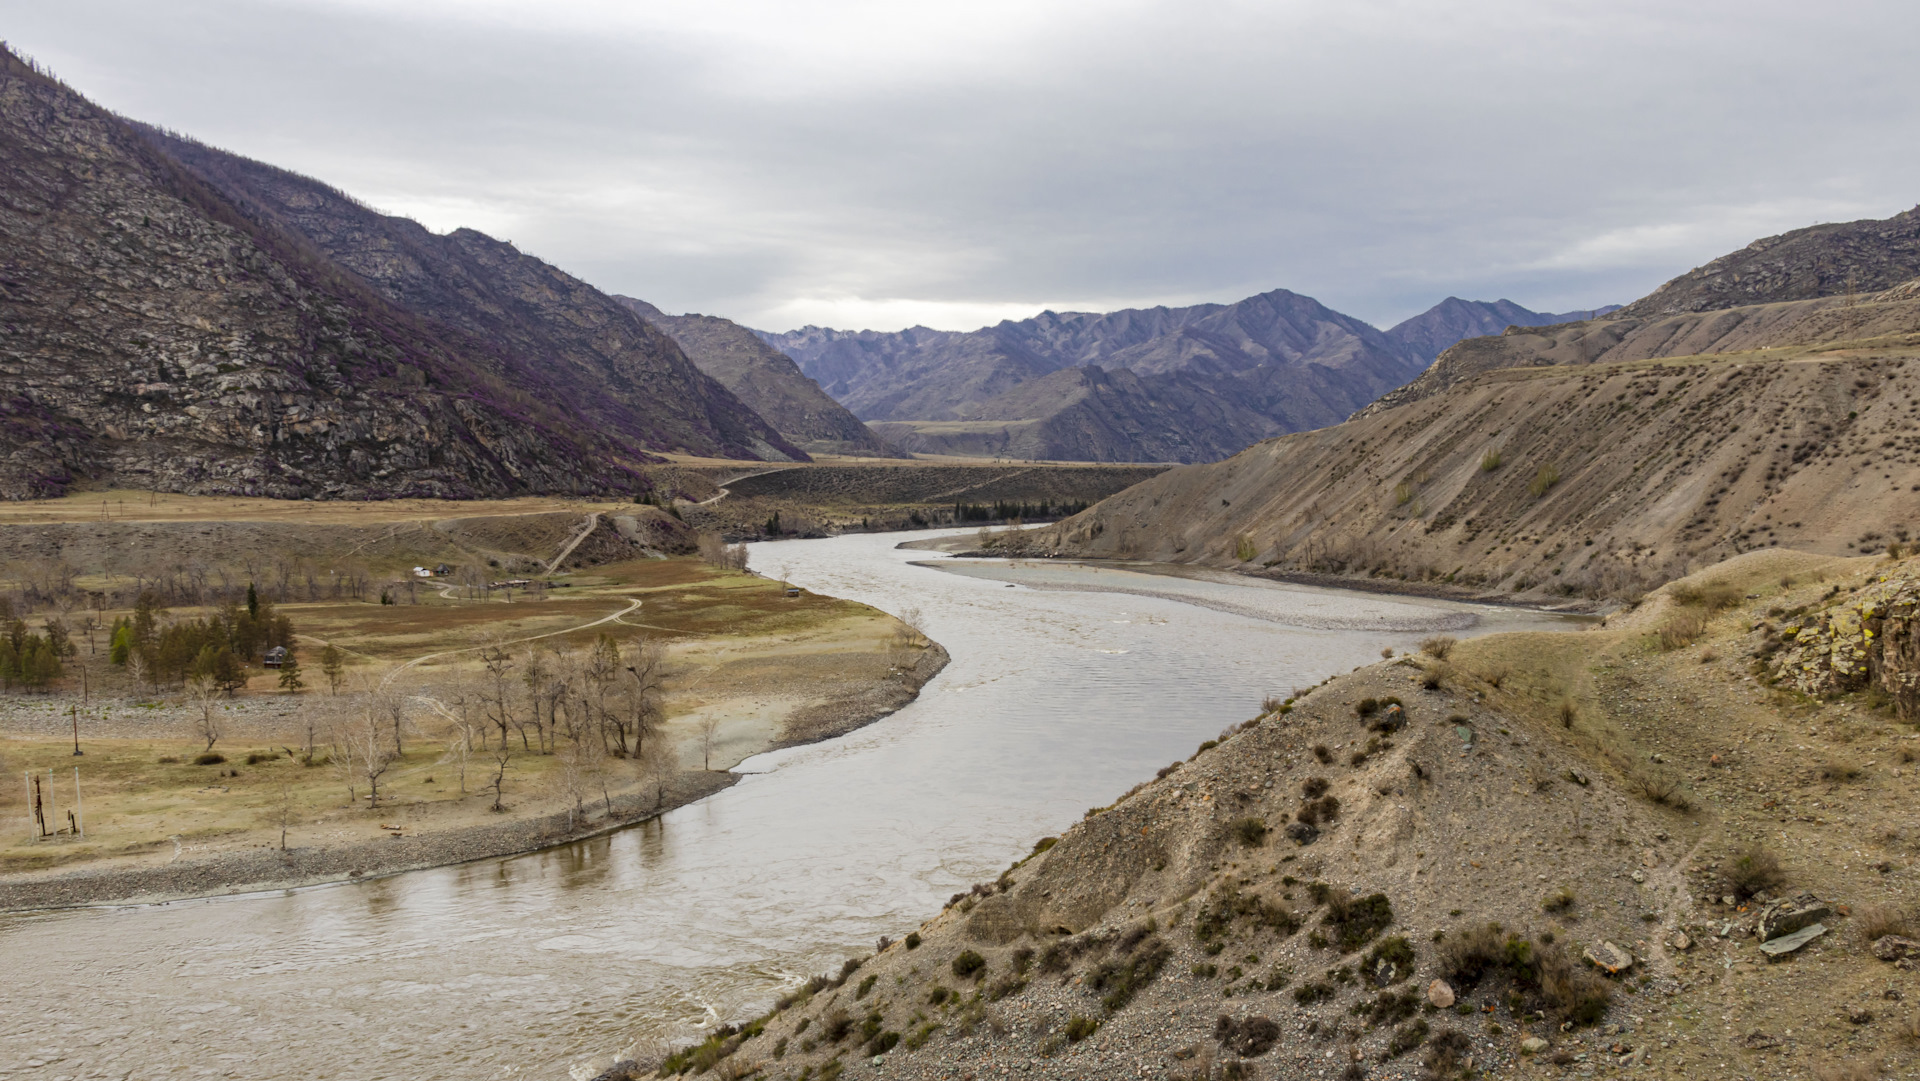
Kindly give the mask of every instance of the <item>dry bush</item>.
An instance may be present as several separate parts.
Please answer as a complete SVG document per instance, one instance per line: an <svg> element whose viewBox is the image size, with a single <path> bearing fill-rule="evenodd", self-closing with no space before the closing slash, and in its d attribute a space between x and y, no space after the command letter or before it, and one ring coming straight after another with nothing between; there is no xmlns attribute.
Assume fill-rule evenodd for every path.
<svg viewBox="0 0 1920 1081"><path fill-rule="evenodd" d="M1691 808L1691 801L1678 777L1665 771L1642 767L1634 770L1628 777L1629 784L1650 802L1683 811Z"/></svg>
<svg viewBox="0 0 1920 1081"><path fill-rule="evenodd" d="M1500 689L1509 674L1509 669L1503 666L1495 666L1478 674L1480 678L1496 689Z"/></svg>
<svg viewBox="0 0 1920 1081"><path fill-rule="evenodd" d="M1596 1024L1604 1015L1611 1000L1611 985L1596 973L1577 964L1561 946L1543 941L1534 948L1533 954L1538 967L1541 992L1553 1013L1578 1027Z"/></svg>
<svg viewBox="0 0 1920 1081"><path fill-rule="evenodd" d="M1446 660L1457 643L1455 637L1444 635L1438 635L1424 639L1420 644L1420 649L1427 654L1438 660Z"/></svg>
<svg viewBox="0 0 1920 1081"><path fill-rule="evenodd" d="M1577 708L1571 698L1562 698L1558 708L1558 715L1563 728L1572 729L1578 716Z"/></svg>
<svg viewBox="0 0 1920 1081"><path fill-rule="evenodd" d="M1718 660L1718 655L1710 646L1701 652L1698 657L1699 662L1703 664L1708 664Z"/></svg>
<svg viewBox="0 0 1920 1081"><path fill-rule="evenodd" d="M1698 584L1682 584L1674 586L1669 593L1680 606L1703 608L1710 614L1739 604L1744 598L1744 594L1738 587L1726 582L1709 582Z"/></svg>
<svg viewBox="0 0 1920 1081"><path fill-rule="evenodd" d="M1731 856L1721 867L1721 878L1724 885L1739 899L1747 899L1760 892L1778 890L1785 880L1785 875L1776 857L1762 845L1756 842Z"/></svg>
<svg viewBox="0 0 1920 1081"><path fill-rule="evenodd" d="M1503 954L1503 940L1499 932L1489 925L1480 925L1446 937L1440 948L1440 971L1449 981L1462 988L1472 988L1488 973L1500 965Z"/></svg>
<svg viewBox="0 0 1920 1081"><path fill-rule="evenodd" d="M1905 911L1891 905L1875 903L1862 906L1855 911L1854 922L1855 928L1863 941L1870 943L1886 935L1912 937L1914 930L1914 922Z"/></svg>
<svg viewBox="0 0 1920 1081"><path fill-rule="evenodd" d="M1662 650L1671 651L1688 647L1706 631L1706 619L1702 614L1688 610L1680 610L1668 616L1656 633Z"/></svg>
<svg viewBox="0 0 1920 1081"><path fill-rule="evenodd" d="M1438 1030L1428 1041L1428 1049L1423 1061L1425 1072L1424 1076L1435 1081L1451 1081L1467 1074L1467 1064L1472 1056L1472 1043L1470 1038L1460 1031L1451 1028Z"/></svg>
<svg viewBox="0 0 1920 1081"><path fill-rule="evenodd" d="M1428 690L1438 690L1444 688L1454 675L1452 667L1441 661L1435 661L1424 668L1421 680L1421 685Z"/></svg>
<svg viewBox="0 0 1920 1081"><path fill-rule="evenodd" d="M1857 780L1864 776L1864 772L1858 765L1842 760L1830 760L1821 764L1816 771L1821 780L1837 783L1843 783Z"/></svg>

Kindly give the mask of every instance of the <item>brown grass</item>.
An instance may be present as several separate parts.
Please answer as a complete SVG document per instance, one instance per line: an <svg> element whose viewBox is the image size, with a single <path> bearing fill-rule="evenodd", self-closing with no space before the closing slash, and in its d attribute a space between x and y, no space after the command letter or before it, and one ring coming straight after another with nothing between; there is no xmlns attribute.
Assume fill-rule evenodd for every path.
<svg viewBox="0 0 1920 1081"><path fill-rule="evenodd" d="M1855 913L1854 920L1855 929L1863 941L1869 943L1887 935L1912 937L1915 924L1908 913L1893 905L1874 903L1861 906Z"/></svg>
<svg viewBox="0 0 1920 1081"><path fill-rule="evenodd" d="M1785 882L1785 874L1776 857L1767 849L1756 842L1736 853L1723 863L1720 872L1723 885L1738 898L1745 899L1763 891L1775 891Z"/></svg>
<svg viewBox="0 0 1920 1081"><path fill-rule="evenodd" d="M1439 635L1424 639L1420 644L1420 648L1423 652L1436 659L1443 661L1447 659L1458 641L1453 636Z"/></svg>

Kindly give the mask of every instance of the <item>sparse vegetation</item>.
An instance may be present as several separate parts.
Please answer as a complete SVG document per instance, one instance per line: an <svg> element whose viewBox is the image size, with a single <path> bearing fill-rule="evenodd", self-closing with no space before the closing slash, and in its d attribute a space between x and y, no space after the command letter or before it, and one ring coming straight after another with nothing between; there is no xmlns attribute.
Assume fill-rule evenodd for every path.
<svg viewBox="0 0 1920 1081"><path fill-rule="evenodd" d="M985 973L987 966L985 958L975 950L966 950L954 958L950 965L953 975L962 979L977 979Z"/></svg>
<svg viewBox="0 0 1920 1081"><path fill-rule="evenodd" d="M1443 661L1448 659L1457 642L1454 637L1446 635L1437 635L1421 640L1420 649L1425 653L1437 660Z"/></svg>
<svg viewBox="0 0 1920 1081"><path fill-rule="evenodd" d="M1264 819L1256 817L1246 817L1234 821L1229 828L1231 835L1243 846L1251 848L1262 846L1269 831Z"/></svg>
<svg viewBox="0 0 1920 1081"><path fill-rule="evenodd" d="M1785 877L1783 869L1771 851L1756 842L1731 855L1721 866L1720 876L1726 889L1739 899L1744 900L1764 891L1777 891L1784 883Z"/></svg>
<svg viewBox="0 0 1920 1081"><path fill-rule="evenodd" d="M1501 453L1496 449L1490 449L1482 454L1480 461L1480 469L1484 472L1490 473L1499 469L1503 464Z"/></svg>
<svg viewBox="0 0 1920 1081"><path fill-rule="evenodd" d="M1537 498L1545 493L1559 482L1560 474L1557 465L1552 463L1541 465L1533 479L1529 482L1528 489L1529 493Z"/></svg>

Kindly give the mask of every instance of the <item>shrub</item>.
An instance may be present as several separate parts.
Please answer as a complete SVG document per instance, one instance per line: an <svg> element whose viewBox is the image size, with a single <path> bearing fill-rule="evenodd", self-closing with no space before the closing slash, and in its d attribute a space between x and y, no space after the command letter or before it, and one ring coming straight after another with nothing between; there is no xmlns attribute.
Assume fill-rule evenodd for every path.
<svg viewBox="0 0 1920 1081"><path fill-rule="evenodd" d="M1326 778L1316 776L1308 779L1304 782L1302 788L1304 796L1309 799L1314 799L1323 795L1328 791L1330 784Z"/></svg>
<svg viewBox="0 0 1920 1081"><path fill-rule="evenodd" d="M1329 890L1327 897L1327 912L1322 922L1336 931L1335 940L1342 953L1349 953L1364 945L1392 923L1393 916L1388 898L1382 892L1355 899L1346 889Z"/></svg>
<svg viewBox="0 0 1920 1081"><path fill-rule="evenodd" d="M1363 970L1372 976L1376 984L1386 986L1403 980L1412 975L1417 955L1406 937L1396 935L1381 940L1370 950L1363 963Z"/></svg>
<svg viewBox="0 0 1920 1081"><path fill-rule="evenodd" d="M1269 830L1263 818L1247 817L1234 821L1229 828L1231 835L1244 846L1251 848L1262 846Z"/></svg>
<svg viewBox="0 0 1920 1081"><path fill-rule="evenodd" d="M1438 660L1446 660L1449 656L1457 641L1454 637L1445 635L1438 635L1424 639L1420 644L1420 649L1427 654Z"/></svg>
<svg viewBox="0 0 1920 1081"><path fill-rule="evenodd" d="M841 1040L853 1029L854 1021L845 1009L836 1009L823 1020L823 1035L828 1041L837 1043Z"/></svg>
<svg viewBox="0 0 1920 1081"><path fill-rule="evenodd" d="M1500 468L1504 462L1498 450L1490 449L1483 454L1480 463L1480 467L1483 472L1492 472Z"/></svg>
<svg viewBox="0 0 1920 1081"><path fill-rule="evenodd" d="M1574 893L1569 888L1561 887L1546 896L1541 902L1542 909L1549 913L1558 913L1566 911L1572 908L1576 900Z"/></svg>
<svg viewBox="0 0 1920 1081"><path fill-rule="evenodd" d="M988 963L980 954L972 950L965 950L951 961L951 970L956 977L964 979L974 979L984 974Z"/></svg>
<svg viewBox="0 0 1920 1081"><path fill-rule="evenodd" d="M1093 1035L1100 1026L1099 1022L1083 1015L1075 1014L1070 1017L1065 1029L1066 1039L1071 1043L1077 1043Z"/></svg>
<svg viewBox="0 0 1920 1081"><path fill-rule="evenodd" d="M1560 475L1556 464L1548 463L1541 466L1528 486L1529 493L1536 497L1543 495L1560 480Z"/></svg>
<svg viewBox="0 0 1920 1081"><path fill-rule="evenodd" d="M1110 1012L1119 1010L1129 1003L1136 994L1156 977L1171 955L1171 949L1156 937L1150 940L1132 957L1124 961L1110 960L1099 965L1086 979L1086 986L1095 993L1106 992L1101 1002Z"/></svg>
<svg viewBox="0 0 1920 1081"><path fill-rule="evenodd" d="M1568 729L1573 728L1578 715L1577 708L1571 698L1562 698L1558 708L1558 715L1563 728Z"/></svg>
<svg viewBox="0 0 1920 1081"><path fill-rule="evenodd" d="M1395 485L1393 492L1395 506L1402 506L1411 501L1414 491L1412 485L1403 481Z"/></svg>
<svg viewBox="0 0 1920 1081"><path fill-rule="evenodd" d="M193 760L193 764L198 765L213 765L225 763L226 759L220 753L209 752L196 756Z"/></svg>
<svg viewBox="0 0 1920 1081"><path fill-rule="evenodd" d="M1382 1054L1383 1061L1399 1057L1419 1047L1427 1038L1431 1026L1423 1019L1417 1019L1395 1031Z"/></svg>
<svg viewBox="0 0 1920 1081"><path fill-rule="evenodd" d="M854 997L856 1001L864 998L872 989L878 979L878 974L870 974L859 984Z"/></svg>
<svg viewBox="0 0 1920 1081"><path fill-rule="evenodd" d="M255 765L265 762L273 761L280 757L276 754L264 752L250 752L245 759L245 764L250 765Z"/></svg>
<svg viewBox="0 0 1920 1081"><path fill-rule="evenodd" d="M1682 810L1688 809L1690 803L1677 776L1664 771L1642 767L1634 770L1628 777L1629 783L1645 798L1655 804L1669 806Z"/></svg>
<svg viewBox="0 0 1920 1081"><path fill-rule="evenodd" d="M1726 888L1738 898L1744 900L1760 892L1777 890L1786 880L1777 858L1763 846L1756 842L1731 856L1721 867L1721 878Z"/></svg>
<svg viewBox="0 0 1920 1081"><path fill-rule="evenodd" d="M926 1000L928 1004L937 1006L945 1002L948 998L953 996L953 992L943 986L936 984L930 989Z"/></svg>
<svg viewBox="0 0 1920 1081"><path fill-rule="evenodd" d="M1551 1011L1578 1028L1598 1023L1603 1018L1610 1003L1612 990L1608 982L1587 968L1577 965L1560 946L1544 942L1535 953L1540 991Z"/></svg>
<svg viewBox="0 0 1920 1081"><path fill-rule="evenodd" d="M911 932L905 937L904 942L906 949L910 950L917 949L921 943L922 939L918 932Z"/></svg>
<svg viewBox="0 0 1920 1081"><path fill-rule="evenodd" d="M1864 771L1853 763L1841 760L1828 760L1820 765L1816 772L1820 779L1837 783L1849 782L1860 779L1864 775Z"/></svg>
<svg viewBox="0 0 1920 1081"><path fill-rule="evenodd" d="M1015 950L1012 955L1013 969L1016 975L1024 976L1034 961L1036 951L1032 948L1023 946Z"/></svg>
<svg viewBox="0 0 1920 1081"><path fill-rule="evenodd" d="M873 1056L881 1055L889 1051L898 1044L901 1038L900 1033L893 1031L886 1031L878 1034L869 1041L866 1048L866 1054Z"/></svg>
<svg viewBox="0 0 1920 1081"><path fill-rule="evenodd" d="M1688 647L1703 634L1706 628L1705 618L1696 612L1684 610L1672 613L1661 625L1656 632L1660 647L1664 651L1672 651Z"/></svg>
<svg viewBox="0 0 1920 1081"><path fill-rule="evenodd" d="M1245 1058L1257 1057L1266 1053L1276 1044L1281 1033L1280 1026L1265 1016L1254 1016L1235 1020L1223 1014L1216 1021L1214 1036L1217 1041L1235 1054Z"/></svg>
<svg viewBox="0 0 1920 1081"><path fill-rule="evenodd" d="M1378 711L1380 704L1378 700L1372 697L1368 697L1360 700L1355 704L1354 709L1357 714L1362 717L1367 717Z"/></svg>
<svg viewBox="0 0 1920 1081"><path fill-rule="evenodd" d="M1740 588L1730 583L1717 581L1697 584L1690 583L1675 585L1669 592L1677 604L1687 607L1703 607L1710 614L1739 604L1745 597Z"/></svg>
<svg viewBox="0 0 1920 1081"><path fill-rule="evenodd" d="M1310 1006L1334 997L1335 989L1324 981L1315 981L1295 988L1292 995L1296 1003L1302 1006Z"/></svg>
<svg viewBox="0 0 1920 1081"><path fill-rule="evenodd" d="M1855 926L1862 940L1869 943L1887 935L1913 936L1913 921L1900 909L1884 904L1868 904L1857 910L1854 919Z"/></svg>
<svg viewBox="0 0 1920 1081"><path fill-rule="evenodd" d="M1501 935L1490 926L1483 925L1448 936L1440 948L1440 965L1442 974L1452 983L1463 988L1473 988L1492 970L1498 966L1503 956Z"/></svg>
<svg viewBox="0 0 1920 1081"><path fill-rule="evenodd" d="M1253 539L1250 534L1241 534L1236 540L1235 556L1239 562L1249 562L1255 559L1257 553Z"/></svg>
<svg viewBox="0 0 1920 1081"><path fill-rule="evenodd" d="M1422 1063L1429 1077L1440 1079L1451 1079L1465 1075L1467 1060L1471 1057L1472 1045L1470 1038L1456 1029L1442 1029L1431 1036L1428 1041L1428 1049Z"/></svg>
<svg viewBox="0 0 1920 1081"><path fill-rule="evenodd" d="M1429 690L1438 690L1444 687L1446 683L1453 673L1451 668L1444 662L1436 661L1424 668L1421 680L1422 686Z"/></svg>

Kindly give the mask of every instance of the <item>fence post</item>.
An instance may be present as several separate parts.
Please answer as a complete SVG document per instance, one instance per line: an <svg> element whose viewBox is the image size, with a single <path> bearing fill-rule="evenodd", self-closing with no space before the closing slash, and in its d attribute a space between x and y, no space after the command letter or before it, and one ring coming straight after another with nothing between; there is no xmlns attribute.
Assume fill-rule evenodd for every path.
<svg viewBox="0 0 1920 1081"><path fill-rule="evenodd" d="M74 776L76 796L76 831L79 837L84 837L84 812L81 794L79 766L74 766Z"/></svg>

